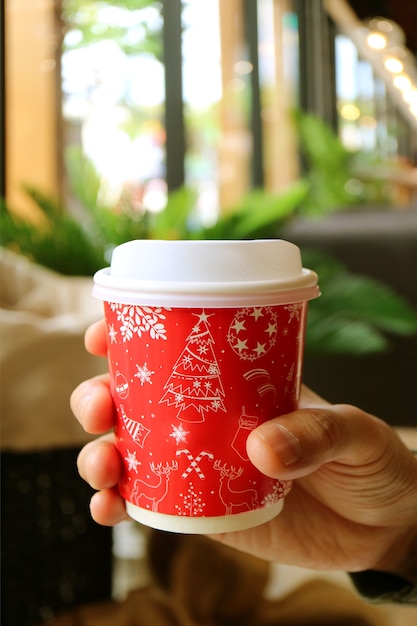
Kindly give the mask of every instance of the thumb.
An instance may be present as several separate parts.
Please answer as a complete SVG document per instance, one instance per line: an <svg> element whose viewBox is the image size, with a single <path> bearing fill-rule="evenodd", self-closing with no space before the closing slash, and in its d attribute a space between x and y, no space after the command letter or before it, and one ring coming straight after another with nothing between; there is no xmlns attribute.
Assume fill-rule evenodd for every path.
<svg viewBox="0 0 417 626"><path fill-rule="evenodd" d="M295 479L311 473L323 464L335 461L352 466L359 466L374 461L382 456L392 440L393 432L387 424L357 408L349 405L326 405L300 409L294 412L266 422L250 433L247 442L247 450L250 460L262 473L274 478Z"/></svg>

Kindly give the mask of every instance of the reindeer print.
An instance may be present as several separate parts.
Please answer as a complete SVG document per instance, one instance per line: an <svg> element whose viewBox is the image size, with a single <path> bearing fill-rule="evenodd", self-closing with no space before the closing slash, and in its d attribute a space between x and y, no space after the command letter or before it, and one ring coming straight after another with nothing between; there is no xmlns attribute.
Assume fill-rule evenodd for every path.
<svg viewBox="0 0 417 626"><path fill-rule="evenodd" d="M157 512L160 502L164 499L168 492L168 486L171 472L178 470L178 462L174 460L171 464L167 463L163 466L162 463L155 464L150 462L150 468L155 475L160 479L154 484L150 484L140 479L135 480L132 496L132 502L138 506Z"/></svg>
<svg viewBox="0 0 417 626"><path fill-rule="evenodd" d="M241 466L238 470L233 466L228 467L226 463L222 466L220 461L215 461L214 466L213 464L214 469L220 471L220 484L219 495L221 500L226 508L226 515L230 515L234 512L232 508L237 507L244 510L254 510L258 508L258 495L256 489L248 489L240 491L232 489L231 483L242 475L243 471Z"/></svg>

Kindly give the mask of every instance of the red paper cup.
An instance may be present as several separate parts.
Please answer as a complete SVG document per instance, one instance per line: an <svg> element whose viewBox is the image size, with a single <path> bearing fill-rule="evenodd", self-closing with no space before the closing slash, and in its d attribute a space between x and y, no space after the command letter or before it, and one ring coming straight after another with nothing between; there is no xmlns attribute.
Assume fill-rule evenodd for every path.
<svg viewBox="0 0 417 626"><path fill-rule="evenodd" d="M104 300L108 337L108 355L112 394L117 410L116 443L124 463L124 475L119 487L130 516L140 522L158 529L188 533L217 533L248 528L268 521L277 515L291 486L289 482L266 477L251 464L246 451L246 440L250 432L262 423L296 408L300 389L307 301L319 295L316 273L302 268L299 249L291 243L279 240L235 241L164 241L138 240L121 245L114 251L111 266L95 275L94 295Z"/></svg>

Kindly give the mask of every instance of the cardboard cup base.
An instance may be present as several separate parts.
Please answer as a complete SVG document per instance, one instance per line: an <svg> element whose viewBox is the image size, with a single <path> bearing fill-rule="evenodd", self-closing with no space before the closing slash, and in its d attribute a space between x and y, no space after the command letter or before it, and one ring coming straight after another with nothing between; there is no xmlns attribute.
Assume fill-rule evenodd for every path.
<svg viewBox="0 0 417 626"><path fill-rule="evenodd" d="M265 508L226 516L217 516L208 518L200 517L189 517L164 514L144 509L126 501L126 510L129 516L140 523L155 529L185 534L213 534L243 530L258 526L271 520L281 512L284 504L284 500L280 500L275 504Z"/></svg>

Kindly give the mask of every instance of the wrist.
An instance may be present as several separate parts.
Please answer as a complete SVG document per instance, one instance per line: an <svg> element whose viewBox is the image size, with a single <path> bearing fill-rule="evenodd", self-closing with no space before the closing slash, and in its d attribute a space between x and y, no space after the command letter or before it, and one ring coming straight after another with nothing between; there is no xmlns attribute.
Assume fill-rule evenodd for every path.
<svg viewBox="0 0 417 626"><path fill-rule="evenodd" d="M408 505L404 511L402 519L404 526L398 537L393 543L383 562L375 569L391 573L415 584L417 583L417 475L417 450L409 450L414 455L413 464L413 471L409 477L409 482L411 486L408 495Z"/></svg>

